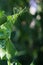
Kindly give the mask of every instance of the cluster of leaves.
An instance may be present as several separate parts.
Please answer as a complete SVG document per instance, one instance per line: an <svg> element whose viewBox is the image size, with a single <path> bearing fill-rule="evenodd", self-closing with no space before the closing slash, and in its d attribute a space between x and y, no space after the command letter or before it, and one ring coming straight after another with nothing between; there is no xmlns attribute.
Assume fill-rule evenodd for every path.
<svg viewBox="0 0 43 65"><path fill-rule="evenodd" d="M18 53L17 50L14 47L10 39L11 33L12 31L14 23L16 20L19 14L21 14L22 13L22 11L19 14L12 15L12 16L10 15L10 16L7 16L5 15L4 11L0 11L0 61L1 63L0 64L3 64L4 61L1 61L1 60L7 60L8 61L8 65L11 65L11 63L9 62L11 58L12 59L15 56L17 52ZM12 51L14 51L12 52ZM19 64L18 62L17 62ZM6 61L5 61L6 62Z"/></svg>

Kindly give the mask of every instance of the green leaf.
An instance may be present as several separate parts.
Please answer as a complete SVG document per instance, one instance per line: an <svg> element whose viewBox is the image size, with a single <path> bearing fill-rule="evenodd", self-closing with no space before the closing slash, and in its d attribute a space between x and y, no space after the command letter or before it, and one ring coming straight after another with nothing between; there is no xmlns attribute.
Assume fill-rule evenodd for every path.
<svg viewBox="0 0 43 65"><path fill-rule="evenodd" d="M7 21L7 18L4 11L0 11L0 25L1 25Z"/></svg>
<svg viewBox="0 0 43 65"><path fill-rule="evenodd" d="M6 46L6 50L7 54L6 55L7 59L10 59L15 56L15 53L16 51L13 44L12 44L10 40L7 40Z"/></svg>
<svg viewBox="0 0 43 65"><path fill-rule="evenodd" d="M0 48L0 58L3 59L3 57L4 57L6 53L4 49Z"/></svg>

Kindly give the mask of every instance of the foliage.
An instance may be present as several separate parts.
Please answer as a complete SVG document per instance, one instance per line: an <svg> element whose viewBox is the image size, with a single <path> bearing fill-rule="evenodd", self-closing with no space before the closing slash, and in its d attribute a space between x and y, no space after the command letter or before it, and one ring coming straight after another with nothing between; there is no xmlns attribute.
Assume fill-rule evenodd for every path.
<svg viewBox="0 0 43 65"><path fill-rule="evenodd" d="M42 1L38 0L34 0L36 1L33 0L32 1L30 0L24 0L26 1L22 0L16 0L18 1L14 0L0 0L0 65L39 65L43 64L43 1L41 0Z"/></svg>

